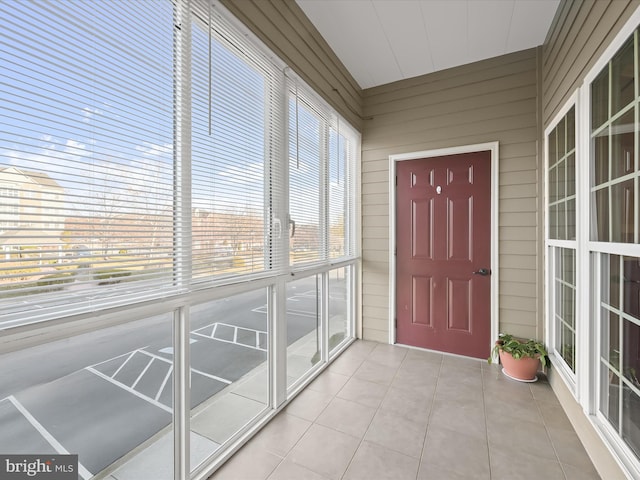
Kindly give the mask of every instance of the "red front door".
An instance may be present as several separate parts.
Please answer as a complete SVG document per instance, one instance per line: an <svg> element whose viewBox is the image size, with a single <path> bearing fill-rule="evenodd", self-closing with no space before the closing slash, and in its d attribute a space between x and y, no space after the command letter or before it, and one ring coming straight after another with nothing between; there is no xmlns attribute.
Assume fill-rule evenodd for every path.
<svg viewBox="0 0 640 480"><path fill-rule="evenodd" d="M489 357L491 328L490 315L491 280L490 275L491 216L490 210L491 179L491 151L478 152L397 162L396 238L396 308L397 324L396 339L398 343L480 358Z"/></svg>

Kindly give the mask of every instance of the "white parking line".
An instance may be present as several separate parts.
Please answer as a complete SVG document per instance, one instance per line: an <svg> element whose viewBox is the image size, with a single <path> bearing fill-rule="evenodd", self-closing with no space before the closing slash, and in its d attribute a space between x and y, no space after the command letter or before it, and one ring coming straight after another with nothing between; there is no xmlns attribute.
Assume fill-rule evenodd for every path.
<svg viewBox="0 0 640 480"><path fill-rule="evenodd" d="M15 407L56 451L57 453L66 455L70 454L55 438L52 434L45 429L43 425L39 423L21 403L12 395L11 395L2 400L7 400L12 403ZM78 463L79 475L84 479L88 479L93 477L93 473L89 472L80 462Z"/></svg>
<svg viewBox="0 0 640 480"><path fill-rule="evenodd" d="M191 332L192 335L196 335L215 340L261 351L265 352L268 351L260 346L260 334L267 335L267 332L259 330L243 327L217 322L216 323L205 326ZM239 330L250 332L255 332L255 345L250 345L238 342L238 334ZM233 340L229 340L215 336L219 326L227 327L233 329ZM202 333L200 332L209 328L213 327L210 334Z"/></svg>
<svg viewBox="0 0 640 480"><path fill-rule="evenodd" d="M128 354L124 354L85 368L88 371L134 395L172 414L172 409L163 404L159 400L167 384L170 380L173 369L173 362L165 358L144 350L138 349ZM155 360L161 361L166 364L167 371L162 382L153 398L134 389ZM115 379L116 375L120 372L127 362L134 358L136 353L146 356L150 359L131 387ZM105 363L110 362L118 358L125 358L121 366L111 375L104 374L95 368L93 368ZM198 370L192 368L191 372L214 380L229 385L233 383L229 380Z"/></svg>
<svg viewBox="0 0 640 480"><path fill-rule="evenodd" d="M110 377L97 370L92 367L86 367L86 371L87 370L96 375L111 383L136 396L164 410L169 413L172 413L172 409L166 406L157 400L142 394L130 387L117 381ZM172 366L167 374L167 379L170 375L172 370ZM160 398L159 397L162 391L161 388L158 393L156 398ZM162 386L164 388L164 382Z"/></svg>

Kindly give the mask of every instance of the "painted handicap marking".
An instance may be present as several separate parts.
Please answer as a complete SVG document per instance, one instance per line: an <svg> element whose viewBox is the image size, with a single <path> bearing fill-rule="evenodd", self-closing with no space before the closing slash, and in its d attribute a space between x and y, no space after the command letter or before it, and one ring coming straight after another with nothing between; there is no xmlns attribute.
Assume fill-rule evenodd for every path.
<svg viewBox="0 0 640 480"><path fill-rule="evenodd" d="M267 332L259 330L217 322L193 331L192 334L201 336L206 338L220 341L258 350L266 352L266 344Z"/></svg>
<svg viewBox="0 0 640 480"><path fill-rule="evenodd" d="M88 371L138 397L172 414L168 399L172 396L163 395L166 389L172 389L171 378L173 371L173 362L166 358L151 353L145 350L139 349L84 368ZM199 375L229 385L232 381L191 368L190 371L191 375ZM114 363L118 364L114 370ZM164 403L161 398L165 399Z"/></svg>

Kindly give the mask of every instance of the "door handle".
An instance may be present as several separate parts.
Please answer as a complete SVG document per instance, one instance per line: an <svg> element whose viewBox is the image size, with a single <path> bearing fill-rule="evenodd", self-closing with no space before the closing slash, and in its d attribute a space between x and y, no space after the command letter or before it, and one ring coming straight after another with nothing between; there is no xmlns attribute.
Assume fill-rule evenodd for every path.
<svg viewBox="0 0 640 480"><path fill-rule="evenodd" d="M474 271L473 274L477 275L486 276L490 275L492 270L484 268L480 268L478 271Z"/></svg>

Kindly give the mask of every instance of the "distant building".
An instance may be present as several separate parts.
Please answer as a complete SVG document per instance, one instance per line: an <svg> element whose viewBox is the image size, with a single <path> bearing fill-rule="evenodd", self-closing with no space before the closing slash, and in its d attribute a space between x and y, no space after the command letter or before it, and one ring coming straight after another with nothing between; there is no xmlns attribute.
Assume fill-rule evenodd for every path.
<svg viewBox="0 0 640 480"><path fill-rule="evenodd" d="M64 188L44 172L28 171L12 166L0 168L0 248L7 255L12 251L37 246L45 250L61 248L60 236L64 227Z"/></svg>
<svg viewBox="0 0 640 480"><path fill-rule="evenodd" d="M38 172L23 170L13 166L0 169L0 234L10 229L39 228L44 231L59 230L64 229L64 188L44 172Z"/></svg>

